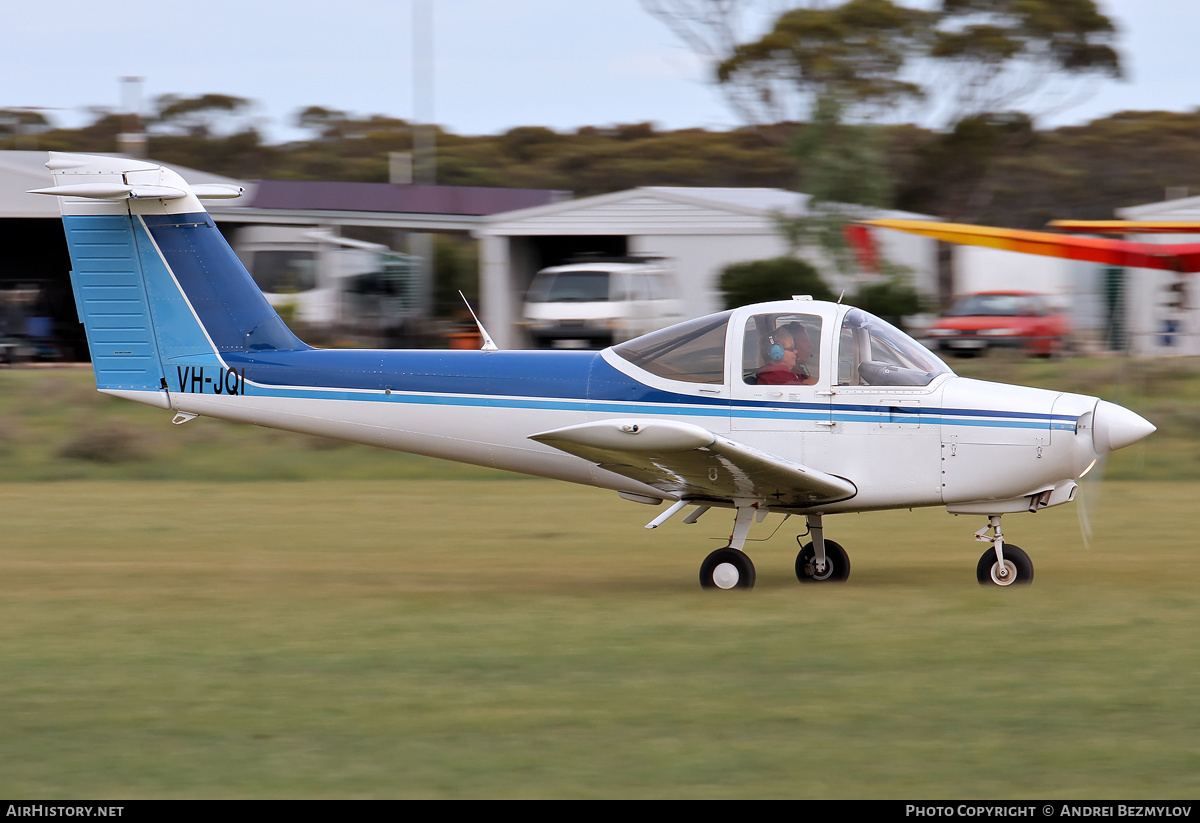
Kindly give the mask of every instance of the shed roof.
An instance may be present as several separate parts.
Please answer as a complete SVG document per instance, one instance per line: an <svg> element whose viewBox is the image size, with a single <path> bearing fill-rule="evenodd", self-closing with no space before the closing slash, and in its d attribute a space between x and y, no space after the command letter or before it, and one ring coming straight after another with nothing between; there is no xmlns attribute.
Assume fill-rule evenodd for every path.
<svg viewBox="0 0 1200 823"><path fill-rule="evenodd" d="M780 213L792 216L799 216L805 214L811 195L773 188L684 187L656 186L644 187L646 191L655 192L667 197L692 199L739 211L768 215Z"/></svg>
<svg viewBox="0 0 1200 823"><path fill-rule="evenodd" d="M476 232L480 235L516 236L521 235L599 235L778 234L778 217L802 217L809 213L811 195L774 188L724 188L655 186L638 188L489 216ZM849 214L864 217L918 217L910 213L857 206L845 206Z"/></svg>
<svg viewBox="0 0 1200 823"><path fill-rule="evenodd" d="M639 187L633 189L500 214L486 218L478 233L482 235L616 235L741 233L754 234L774 231L774 217L780 213L794 216L804 214L810 196L778 189L754 188L746 189L670 187Z"/></svg>

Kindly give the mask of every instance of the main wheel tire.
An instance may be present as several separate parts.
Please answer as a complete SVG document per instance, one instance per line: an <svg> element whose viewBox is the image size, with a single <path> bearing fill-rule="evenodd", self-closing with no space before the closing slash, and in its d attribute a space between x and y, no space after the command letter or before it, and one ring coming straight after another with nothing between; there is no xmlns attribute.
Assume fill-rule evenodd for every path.
<svg viewBox="0 0 1200 823"><path fill-rule="evenodd" d="M713 551L703 562L700 569L700 585L706 589L723 589L727 590L736 588L749 589L754 587L756 576L755 568L749 557L742 551L728 547Z"/></svg>
<svg viewBox="0 0 1200 823"><path fill-rule="evenodd" d="M1032 583L1034 575L1033 564L1027 553L1016 545L1005 543L1003 547L1003 553L1008 574L1000 575L1000 567L994 549L988 549L981 557L977 567L977 579L980 585L987 586L992 585L1006 587L1014 585L1028 585Z"/></svg>
<svg viewBox="0 0 1200 823"><path fill-rule="evenodd" d="M850 574L850 563L847 552L840 544L830 540L824 540L826 564L824 572L818 573L815 566L816 560L816 551L811 543L804 546L797 556L795 568L797 579L802 583L835 582L844 582Z"/></svg>

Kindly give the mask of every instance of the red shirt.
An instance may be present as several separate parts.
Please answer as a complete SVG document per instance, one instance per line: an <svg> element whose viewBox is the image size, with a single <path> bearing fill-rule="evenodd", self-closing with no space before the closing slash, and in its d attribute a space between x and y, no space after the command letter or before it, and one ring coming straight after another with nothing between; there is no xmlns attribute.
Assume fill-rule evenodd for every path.
<svg viewBox="0 0 1200 823"><path fill-rule="evenodd" d="M765 367L756 373L755 382L760 385L793 385L806 384L810 379L805 370L798 373L780 364Z"/></svg>

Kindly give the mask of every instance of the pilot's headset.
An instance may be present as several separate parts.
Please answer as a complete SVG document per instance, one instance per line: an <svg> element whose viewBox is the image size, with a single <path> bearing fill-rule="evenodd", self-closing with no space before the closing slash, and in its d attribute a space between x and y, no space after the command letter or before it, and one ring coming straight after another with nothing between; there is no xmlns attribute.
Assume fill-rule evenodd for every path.
<svg viewBox="0 0 1200 823"><path fill-rule="evenodd" d="M768 337L769 345L767 351L767 357L770 362L775 363L782 361L785 353L785 348L780 344L775 341L774 334Z"/></svg>

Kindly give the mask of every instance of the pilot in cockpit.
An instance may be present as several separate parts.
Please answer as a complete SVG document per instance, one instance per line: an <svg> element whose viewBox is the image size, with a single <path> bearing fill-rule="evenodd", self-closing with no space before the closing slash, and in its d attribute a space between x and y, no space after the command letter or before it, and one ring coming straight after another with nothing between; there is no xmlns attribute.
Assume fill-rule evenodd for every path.
<svg viewBox="0 0 1200 823"><path fill-rule="evenodd" d="M806 328L798 323L792 323L779 328L767 338L764 354L766 365L755 373L755 383L761 385L813 385L817 380L809 374L807 365L812 356L814 347Z"/></svg>

